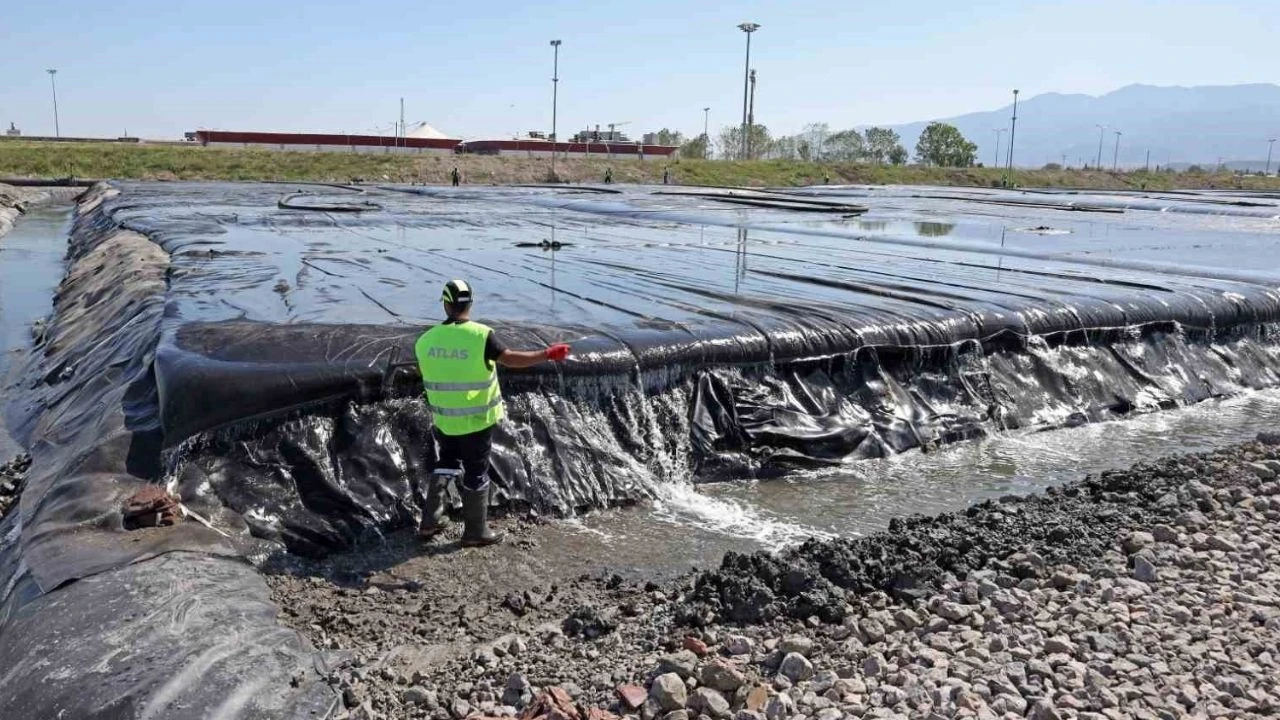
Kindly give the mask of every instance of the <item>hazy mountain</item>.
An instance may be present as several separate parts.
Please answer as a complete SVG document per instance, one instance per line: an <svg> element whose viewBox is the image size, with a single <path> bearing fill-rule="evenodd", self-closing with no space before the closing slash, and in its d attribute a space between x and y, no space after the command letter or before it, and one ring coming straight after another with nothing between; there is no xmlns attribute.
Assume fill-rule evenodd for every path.
<svg viewBox="0 0 1280 720"><path fill-rule="evenodd" d="M1170 87L1132 85L1101 96L1050 93L1019 101L1014 156L1015 166L1037 167L1050 162L1093 165L1097 161L1100 132L1096 125L1106 125L1101 151L1103 167L1112 166L1117 130L1122 132L1119 149L1119 166L1143 166L1149 149L1151 166L1173 163L1214 165L1220 160L1234 167L1263 167L1270 138L1280 137L1280 86L1269 84L1228 86ZM1010 127L1011 105L995 111L974 113L941 120L956 125L967 138L979 145L978 161L987 165L993 164L997 129ZM894 126L912 154L919 134L928 122ZM1006 131L1000 141L1001 165L1006 161L1009 136ZM1271 169L1280 164L1280 142Z"/></svg>

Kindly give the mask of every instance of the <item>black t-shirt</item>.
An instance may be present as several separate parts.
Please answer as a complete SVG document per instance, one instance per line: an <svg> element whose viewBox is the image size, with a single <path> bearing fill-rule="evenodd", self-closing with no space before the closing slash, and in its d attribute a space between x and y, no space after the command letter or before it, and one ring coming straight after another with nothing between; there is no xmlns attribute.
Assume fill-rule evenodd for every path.
<svg viewBox="0 0 1280 720"><path fill-rule="evenodd" d="M493 365L497 360L507 349L497 337L495 332L490 331L486 339L486 343L484 355L486 362ZM447 320L442 324L459 324L469 322L469 320L456 321L452 320Z"/></svg>

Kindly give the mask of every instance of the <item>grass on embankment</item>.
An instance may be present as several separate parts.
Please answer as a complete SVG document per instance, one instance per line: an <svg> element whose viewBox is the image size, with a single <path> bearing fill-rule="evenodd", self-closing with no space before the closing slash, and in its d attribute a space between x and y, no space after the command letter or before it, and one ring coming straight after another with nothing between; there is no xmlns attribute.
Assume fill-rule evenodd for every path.
<svg viewBox="0 0 1280 720"><path fill-rule="evenodd" d="M549 175L549 160L512 157L299 152L164 145L105 143L54 143L0 139L0 177L49 178L79 177L160 180L272 180L346 182L356 179L368 181L446 183L450 169L457 165L467 183L498 184L547 182ZM894 184L974 186L998 186L1004 174L996 168L948 168L789 161L705 161L701 160L649 161L574 158L556 161L556 175L565 182L600 182L609 167L618 183L661 183L663 170L670 169L674 182L683 185L748 186L794 186L820 184L827 179L834 184ZM1280 179L1217 173L1160 173L1065 170L1016 170L1013 181L1023 187L1169 190L1207 188L1280 191Z"/></svg>

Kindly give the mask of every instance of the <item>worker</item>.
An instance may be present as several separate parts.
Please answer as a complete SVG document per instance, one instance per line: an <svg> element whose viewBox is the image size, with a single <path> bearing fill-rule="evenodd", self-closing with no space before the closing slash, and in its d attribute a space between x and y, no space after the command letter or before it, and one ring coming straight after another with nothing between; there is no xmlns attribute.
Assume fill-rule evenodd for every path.
<svg viewBox="0 0 1280 720"><path fill-rule="evenodd" d="M450 174L451 180L453 186L459 186L460 182L460 174L458 169L455 165Z"/></svg>
<svg viewBox="0 0 1280 720"><path fill-rule="evenodd" d="M428 482L425 505L418 536L429 540L444 529L444 496L448 482L455 479L463 502L464 529L461 542L465 548L491 545L501 541L501 535L489 531L487 524L490 485L489 476L492 433L505 414L495 365L511 368L526 368L548 361L564 361L571 348L566 344L556 344L537 351L507 350L490 328L470 319L473 297L472 289L464 280L452 280L445 284L441 298L446 320L421 334L414 347L434 425L437 459Z"/></svg>
<svg viewBox="0 0 1280 720"><path fill-rule="evenodd" d="M613 180L613 175L611 167L606 169L604 180L604 184L612 184Z"/></svg>
<svg viewBox="0 0 1280 720"><path fill-rule="evenodd" d="M664 168L663 175L663 184L665 185L670 184L670 172L668 168Z"/></svg>

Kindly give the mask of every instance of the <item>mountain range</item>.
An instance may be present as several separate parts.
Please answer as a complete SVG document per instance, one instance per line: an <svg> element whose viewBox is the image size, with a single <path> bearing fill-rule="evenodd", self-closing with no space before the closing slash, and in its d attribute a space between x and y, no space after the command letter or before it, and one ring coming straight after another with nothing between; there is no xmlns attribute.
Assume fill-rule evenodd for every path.
<svg viewBox="0 0 1280 720"><path fill-rule="evenodd" d="M1076 168L1086 163L1092 166L1098 162L1100 134L1102 167L1110 168L1115 158L1120 167L1140 167L1146 164L1149 150L1151 166L1199 164L1212 167L1221 162L1233 168L1263 170L1270 138L1280 137L1280 85L1254 84L1224 86L1168 87L1134 84L1100 96L1052 93L1040 95L1018 102L1014 162L1015 166L1038 167L1048 163L1065 163ZM978 145L978 163L994 165L998 128L1009 128L1013 109L1012 104L999 109L939 119L956 126L968 139ZM912 155L918 138L928 121L893 126ZM1000 135L1000 164L1007 162L1009 132ZM1280 146L1272 160L1273 172L1280 163ZM1116 130L1122 132L1116 157Z"/></svg>

